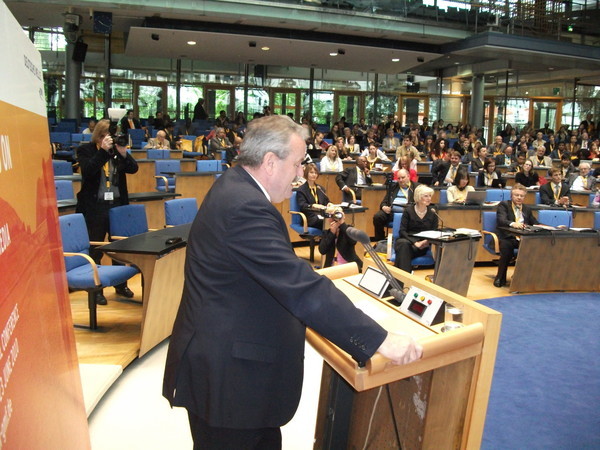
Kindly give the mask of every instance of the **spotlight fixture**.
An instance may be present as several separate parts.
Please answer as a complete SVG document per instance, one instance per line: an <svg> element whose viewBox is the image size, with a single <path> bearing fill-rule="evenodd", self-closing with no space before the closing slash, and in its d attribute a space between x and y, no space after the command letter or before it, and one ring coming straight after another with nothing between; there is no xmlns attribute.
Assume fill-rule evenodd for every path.
<svg viewBox="0 0 600 450"><path fill-rule="evenodd" d="M336 52L330 52L329 55L332 56L336 56L339 54Z"/></svg>
<svg viewBox="0 0 600 450"><path fill-rule="evenodd" d="M248 45L249 45L250 48L255 48L257 45L255 41L249 41Z"/></svg>
<svg viewBox="0 0 600 450"><path fill-rule="evenodd" d="M191 46L198 44L197 43L197 42L192 40L191 40L186 43Z"/></svg>
<svg viewBox="0 0 600 450"><path fill-rule="evenodd" d="M339 55L345 55L346 51L345 53L345 50L340 48L340 50L339 48L337 52L338 54Z"/></svg>
<svg viewBox="0 0 600 450"><path fill-rule="evenodd" d="M392 58L392 62L398 62L401 60L398 58Z"/></svg>
<svg viewBox="0 0 600 450"><path fill-rule="evenodd" d="M159 41L160 39L160 35L155 33L151 34L151 39L155 41Z"/></svg>
<svg viewBox="0 0 600 450"><path fill-rule="evenodd" d="M263 46L262 48L261 46L261 50L266 51L270 50L271 49L267 46Z"/></svg>

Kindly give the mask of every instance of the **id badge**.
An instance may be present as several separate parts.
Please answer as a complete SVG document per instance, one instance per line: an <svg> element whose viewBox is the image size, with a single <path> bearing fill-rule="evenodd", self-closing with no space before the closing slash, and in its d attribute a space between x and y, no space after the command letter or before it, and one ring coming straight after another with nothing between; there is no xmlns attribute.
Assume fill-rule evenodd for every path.
<svg viewBox="0 0 600 450"><path fill-rule="evenodd" d="M108 191L104 193L104 200L107 201L113 201L114 199L114 193L110 191Z"/></svg>

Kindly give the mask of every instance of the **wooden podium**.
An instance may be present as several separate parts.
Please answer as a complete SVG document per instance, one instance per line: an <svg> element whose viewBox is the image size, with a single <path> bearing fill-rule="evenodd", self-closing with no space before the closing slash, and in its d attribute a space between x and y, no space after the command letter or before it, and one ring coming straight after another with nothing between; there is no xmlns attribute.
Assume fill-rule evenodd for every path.
<svg viewBox="0 0 600 450"><path fill-rule="evenodd" d="M325 360L321 387L314 448L321 449L365 448L369 449L396 448L412 449L429 448L444 449L480 447L500 330L501 314L433 284L422 282L418 278L392 267L391 272L407 286L415 286L462 309L465 327L441 334L441 325L427 327L402 314L399 309L386 301L374 298L354 286L344 278L356 272L356 266L348 264L321 271L360 308L389 331L411 334L423 345L423 356L419 361L403 366L393 366L378 353L362 368L346 353L311 330L307 330L307 339ZM375 264L370 260L365 259L366 266Z"/></svg>

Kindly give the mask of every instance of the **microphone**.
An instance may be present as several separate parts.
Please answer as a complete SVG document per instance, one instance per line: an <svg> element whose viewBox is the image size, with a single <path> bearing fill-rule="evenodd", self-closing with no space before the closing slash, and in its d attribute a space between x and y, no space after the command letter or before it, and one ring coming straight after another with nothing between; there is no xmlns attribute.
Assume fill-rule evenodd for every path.
<svg viewBox="0 0 600 450"><path fill-rule="evenodd" d="M370 244L370 239L366 232L353 227L346 227L346 235L356 241L361 243L391 286L390 293L398 303L402 303L405 296L402 288L399 283L390 272L386 264L381 259L377 252L376 253Z"/></svg>
<svg viewBox="0 0 600 450"><path fill-rule="evenodd" d="M442 232L444 228L444 224L443 219L439 215L434 208L431 208L431 210L438 219L439 222L438 227L439 231L440 229L440 237Z"/></svg>

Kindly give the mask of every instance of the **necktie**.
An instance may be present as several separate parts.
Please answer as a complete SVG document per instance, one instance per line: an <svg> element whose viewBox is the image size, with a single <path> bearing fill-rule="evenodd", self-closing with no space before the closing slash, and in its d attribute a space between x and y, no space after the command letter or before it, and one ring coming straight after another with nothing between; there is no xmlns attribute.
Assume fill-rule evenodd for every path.
<svg viewBox="0 0 600 450"><path fill-rule="evenodd" d="M555 199L558 200L560 195L560 186L561 185L557 184L555 186Z"/></svg>
<svg viewBox="0 0 600 450"><path fill-rule="evenodd" d="M583 188L587 188L587 176L583 176L581 177L582 181L582 184Z"/></svg>

